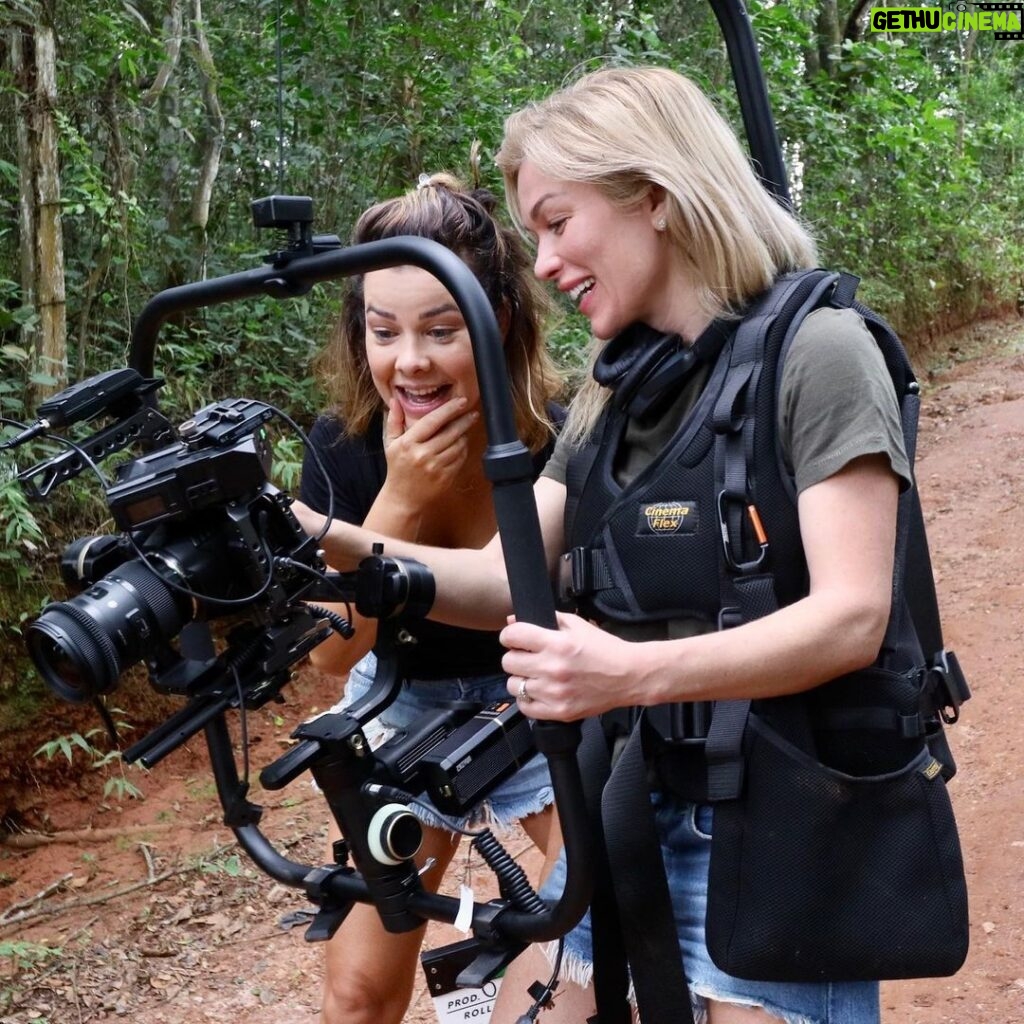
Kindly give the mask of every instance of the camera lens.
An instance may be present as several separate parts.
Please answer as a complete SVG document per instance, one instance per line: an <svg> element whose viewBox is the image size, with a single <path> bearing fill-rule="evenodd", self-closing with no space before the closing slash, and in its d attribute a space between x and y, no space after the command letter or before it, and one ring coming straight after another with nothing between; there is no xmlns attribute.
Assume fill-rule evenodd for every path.
<svg viewBox="0 0 1024 1024"><path fill-rule="evenodd" d="M87 652L88 644L83 646L75 642L70 635L78 626L71 621L69 630L54 631L51 623L42 623L38 628L32 627L29 634L29 644L33 659L40 668L45 671L47 681L51 686L60 687L62 696L70 700L83 700L88 694L87 681L93 674L90 663L82 657Z"/></svg>
<svg viewBox="0 0 1024 1024"><path fill-rule="evenodd" d="M45 681L59 698L80 704L94 696L111 692L123 671L165 641L174 637L191 617L191 604L176 594L166 582L138 559L126 563L69 601L49 605L28 628L27 639L29 653Z"/></svg>

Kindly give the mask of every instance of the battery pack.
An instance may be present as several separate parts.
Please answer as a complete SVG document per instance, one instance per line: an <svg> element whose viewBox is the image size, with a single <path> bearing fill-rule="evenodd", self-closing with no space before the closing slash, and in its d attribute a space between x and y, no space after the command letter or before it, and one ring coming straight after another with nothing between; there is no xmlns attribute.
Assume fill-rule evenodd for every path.
<svg viewBox="0 0 1024 1024"><path fill-rule="evenodd" d="M419 793L427 789L422 767L422 758L455 732L457 728L468 720L475 709L480 708L478 703L473 709L462 706L451 706L428 713L417 720L407 728L399 731L374 751L374 756L389 782L412 793Z"/></svg>
<svg viewBox="0 0 1024 1024"><path fill-rule="evenodd" d="M486 707L458 728L422 757L421 766L427 791L436 807L445 814L454 815L462 814L484 797L534 755L535 751L530 723L510 698L496 702Z"/></svg>

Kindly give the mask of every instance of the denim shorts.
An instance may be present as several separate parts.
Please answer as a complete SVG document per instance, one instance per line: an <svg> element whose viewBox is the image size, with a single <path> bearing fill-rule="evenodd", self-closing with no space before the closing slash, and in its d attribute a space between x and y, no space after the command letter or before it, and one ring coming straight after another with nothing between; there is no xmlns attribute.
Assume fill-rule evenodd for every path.
<svg viewBox="0 0 1024 1024"><path fill-rule="evenodd" d="M655 792L652 798L683 960L697 1024L707 1020L706 999L760 1007L789 1024L879 1024L879 985L874 982L812 983L747 981L729 976L714 965L706 949L704 928L713 808L708 805L694 805ZM585 985L589 981L592 953L589 911L577 926L565 937L565 976ZM543 898L555 899L565 885L565 861L560 858L541 890Z"/></svg>
<svg viewBox="0 0 1024 1024"><path fill-rule="evenodd" d="M462 818L443 817L424 794L420 798L431 810L413 804L410 808L425 824L450 831L452 822L463 828L485 825L500 834L518 820L540 811L555 801L545 756L537 754L497 787L480 803ZM364 725L363 732L371 746L375 748L428 712L434 711L454 701L471 701L485 705L508 697L506 674L498 673L490 676L436 680L410 680L404 683L398 697L375 719ZM376 669L376 658L371 651L350 671L343 700L331 710L341 710L366 695L372 685Z"/></svg>

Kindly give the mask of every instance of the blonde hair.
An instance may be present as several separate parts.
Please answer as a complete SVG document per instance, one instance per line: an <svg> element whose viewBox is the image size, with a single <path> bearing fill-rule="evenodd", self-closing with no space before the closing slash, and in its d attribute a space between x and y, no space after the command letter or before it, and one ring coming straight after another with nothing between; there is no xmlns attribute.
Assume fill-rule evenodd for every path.
<svg viewBox="0 0 1024 1024"><path fill-rule="evenodd" d="M693 81L669 69L654 67L607 67L584 76L558 92L509 116L497 162L504 176L508 205L516 224L523 229L523 214L518 204L517 185L520 166L527 160L543 174L558 180L593 184L613 204L627 208L641 201L654 186L665 190L668 237L675 245L702 312L710 318L740 317L745 306L783 273L817 264L816 246L807 230L763 188L732 129ZM573 441L587 435L608 396L607 390L588 379L574 401L567 431Z"/></svg>
<svg viewBox="0 0 1024 1024"><path fill-rule="evenodd" d="M470 268L480 282L500 323L507 324L504 334L504 349L517 430L529 450L538 451L551 439L553 430L547 411L548 403L560 392L562 382L545 345L545 325L552 306L544 290L533 277L531 260L518 233L495 218L496 196L484 189L468 190L455 176L444 174L422 177L417 187L400 196L371 206L359 217L351 237L352 245L404 235L429 238L454 251ZM349 436L365 435L374 417L385 408L368 369L365 345L366 328L362 276L349 278L338 325L313 365Z"/></svg>

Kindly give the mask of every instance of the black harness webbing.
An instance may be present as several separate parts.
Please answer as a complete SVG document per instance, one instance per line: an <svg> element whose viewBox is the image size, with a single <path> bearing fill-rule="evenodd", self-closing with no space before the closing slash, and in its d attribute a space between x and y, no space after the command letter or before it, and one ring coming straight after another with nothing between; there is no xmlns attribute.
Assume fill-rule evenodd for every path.
<svg viewBox="0 0 1024 1024"><path fill-rule="evenodd" d="M944 649L937 599L919 493L915 483L901 495L898 503L893 570L893 610L881 650L894 652L911 637L916 636L926 661L939 680L938 705L948 701L953 722L960 702L971 694L954 655ZM708 796L711 801L737 798L743 785L743 739L751 701L717 701L705 747L708 770ZM730 594L736 605L728 625L749 622L777 608L771 573L748 574L749 564L729 555L730 543L741 544L739 533L723 520L724 559L722 565L723 609ZM715 470L727 491L731 482L747 478L750 443L739 444L735 437L750 427L752 409L748 391L746 406L741 415L735 406L721 411L721 433L716 439L718 465ZM797 327L808 311L820 305L826 291L832 287L831 305L853 306L858 279L849 274L829 275L819 271L805 276L815 284L791 319L780 357L780 364ZM899 728L905 735L919 735L925 730L921 720L900 722L895 709L854 709L846 714L846 726L871 724ZM902 430L909 464L913 466L917 441L919 401L915 388L898 396ZM772 319L800 289L799 277L786 286L763 318L762 331L757 337L737 331L737 341L749 347L762 342ZM806 728L809 723L806 708L798 695L785 702L786 714ZM866 320L891 333L891 328L874 312L858 305L854 306ZM842 724L842 711L830 713L832 727ZM901 618L900 600L906 601L910 621ZM734 392L737 406L742 391ZM752 376L742 367L743 378ZM750 357L743 351L739 361Z"/></svg>
<svg viewBox="0 0 1024 1024"><path fill-rule="evenodd" d="M784 348L808 311L820 304L823 295L834 285L837 275L822 272L810 275L797 275L775 288L766 302L740 324L734 340L726 383L714 413L716 476L723 549L719 575L722 598L719 628L725 629L766 616L779 608L773 573L761 570L766 548L748 558L749 542L745 542L745 520L753 506L750 466L753 460L756 394L765 355L766 336L781 314L794 304ZM708 799L713 802L737 797L743 789L744 771L742 740L751 706L751 700L716 701L705 746Z"/></svg>
<svg viewBox="0 0 1024 1024"><path fill-rule="evenodd" d="M631 1017L628 999L629 983L626 952L616 903L612 895L613 876L609 865L601 815L602 790L611 773L611 762L603 728L599 719L591 718L583 723L581 744L578 751L587 812L593 829L594 890L590 906L593 960L594 964L593 981L597 1011L595 1020L601 1024L630 1024Z"/></svg>
<svg viewBox="0 0 1024 1024"><path fill-rule="evenodd" d="M644 724L641 712L604 789L601 804L605 840L622 938L639 1009L645 1024L693 1024L693 1014L679 946L678 935L650 795L643 745ZM595 923L595 978L605 966L598 958L597 928ZM606 1023L599 1006L599 1021Z"/></svg>

